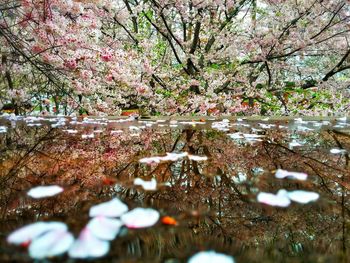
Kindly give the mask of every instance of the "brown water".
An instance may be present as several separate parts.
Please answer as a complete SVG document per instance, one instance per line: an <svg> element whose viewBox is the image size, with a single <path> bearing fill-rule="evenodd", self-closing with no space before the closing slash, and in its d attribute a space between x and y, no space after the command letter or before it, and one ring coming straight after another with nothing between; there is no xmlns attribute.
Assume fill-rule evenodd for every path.
<svg viewBox="0 0 350 263"><path fill-rule="evenodd" d="M237 262L349 262L349 181L350 124L339 120L303 122L299 120L232 120L218 125L216 120L201 120L194 123L177 121L158 122L154 120L124 121L101 119L87 121L67 119L60 122L63 126L54 127L58 120L53 118L41 120L1 118L0 124L0 170L0 261L26 262L31 260L26 249L7 244L6 237L14 230L24 225L38 221L64 221L76 237L89 220L88 211L91 206L118 197L131 208L140 206L153 208L159 211L162 217L170 216L177 221L177 225L167 225L160 222L150 228L134 230L124 228L120 234L111 244L110 252L104 257L93 261L106 262L185 262L198 251L213 250L233 256ZM285 209L257 203L257 194L261 191L275 193L281 188L289 190L301 189L320 193L320 200L307 204L293 203ZM140 159L153 156L163 156L168 152L181 152L208 157L208 161L196 161L183 158L174 162L170 161L150 164L140 163ZM64 187L64 192L54 197L34 200L25 193L34 186L58 184ZM276 179L274 175L277 168L308 173L308 180ZM137 176L145 180L156 179L159 188L155 191L146 191L132 183ZM252 141L240 138L244 134L257 134L262 136ZM65 255L47 260L76 262ZM346 150L338 154L330 153L333 148ZM94 138L81 138L89 134L94 134ZM71 133L67 129L75 129L77 133Z"/></svg>

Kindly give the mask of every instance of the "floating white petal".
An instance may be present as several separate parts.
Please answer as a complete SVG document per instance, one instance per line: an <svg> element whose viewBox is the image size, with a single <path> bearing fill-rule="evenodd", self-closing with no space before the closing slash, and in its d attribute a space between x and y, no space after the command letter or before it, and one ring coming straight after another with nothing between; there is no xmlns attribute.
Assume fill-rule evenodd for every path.
<svg viewBox="0 0 350 263"><path fill-rule="evenodd" d="M303 126L298 126L297 129L301 131L313 131L314 129Z"/></svg>
<svg viewBox="0 0 350 263"><path fill-rule="evenodd" d="M7 241L10 243L19 245L20 244L29 242L35 238L49 231L58 230L66 231L68 229L67 228L66 224L59 222L37 222L23 227L13 232L8 236Z"/></svg>
<svg viewBox="0 0 350 263"><path fill-rule="evenodd" d="M289 192L288 191L288 196L292 201L297 202L303 204L307 204L307 203L315 201L319 199L319 194L314 192L305 191L301 190L297 190Z"/></svg>
<svg viewBox="0 0 350 263"><path fill-rule="evenodd" d="M94 138L94 134L93 133L91 134L82 134L82 139L85 139Z"/></svg>
<svg viewBox="0 0 350 263"><path fill-rule="evenodd" d="M281 179L285 178L289 178L299 180L306 180L308 175L306 173L294 172L289 171L281 169L278 169L276 172L275 177Z"/></svg>
<svg viewBox="0 0 350 263"><path fill-rule="evenodd" d="M161 161L160 157L156 157L158 156L154 157L149 157L143 158L138 161L141 163L148 163L146 164L159 163Z"/></svg>
<svg viewBox="0 0 350 263"><path fill-rule="evenodd" d="M158 222L160 216L159 212L153 209L147 208L136 208L121 216L121 221L129 228L143 228L152 226Z"/></svg>
<svg viewBox="0 0 350 263"><path fill-rule="evenodd" d="M204 252L200 252L194 255L189 259L188 263L229 263L233 263L235 262L233 258L233 257L221 253L217 253L214 251L202 251Z"/></svg>
<svg viewBox="0 0 350 263"><path fill-rule="evenodd" d="M70 134L77 134L78 132L78 130L70 129L66 129L68 130L62 130Z"/></svg>
<svg viewBox="0 0 350 263"><path fill-rule="evenodd" d="M113 130L112 129L111 134L119 134L123 133L123 130Z"/></svg>
<svg viewBox="0 0 350 263"><path fill-rule="evenodd" d="M155 178L152 178L151 181L146 181L140 178L135 178L134 181L134 185L137 185L142 186L143 189L147 191L155 191L157 188L157 182Z"/></svg>
<svg viewBox="0 0 350 263"><path fill-rule="evenodd" d="M115 198L111 200L94 206L90 208L89 215L91 217L101 216L110 217L117 217L123 214L128 211L128 207L122 202L119 199Z"/></svg>
<svg viewBox="0 0 350 263"><path fill-rule="evenodd" d="M265 137L265 135L253 134L243 134L244 138L251 139L253 139Z"/></svg>
<svg viewBox="0 0 350 263"><path fill-rule="evenodd" d="M32 258L41 259L58 255L65 253L70 248L74 241L73 235L65 230L60 229L56 230L50 231L42 235L32 241L29 247L29 253Z"/></svg>
<svg viewBox="0 0 350 263"><path fill-rule="evenodd" d="M0 126L0 133L6 133L7 131L7 127L5 126Z"/></svg>
<svg viewBox="0 0 350 263"><path fill-rule="evenodd" d="M262 192L258 194L257 198L258 202L266 204L272 206L284 207L288 207L289 206L291 202L289 198L288 199L287 191L282 189L283 190L279 190L276 195L269 193Z"/></svg>
<svg viewBox="0 0 350 263"><path fill-rule="evenodd" d="M242 134L243 133L238 132L236 133L228 134L228 136L232 139L243 139L244 138Z"/></svg>
<svg viewBox="0 0 350 263"><path fill-rule="evenodd" d="M150 164L155 163L159 163L162 161L176 161L188 155L188 153L186 152L182 152L180 153L166 153L166 156L159 156L149 157L143 158L138 161L141 163L145 163Z"/></svg>
<svg viewBox="0 0 350 263"><path fill-rule="evenodd" d="M75 258L92 258L101 257L107 254L109 250L110 246L109 242L98 238L94 235L92 233L88 228L84 228L80 234L79 237L70 248L68 253L70 257Z"/></svg>
<svg viewBox="0 0 350 263"><path fill-rule="evenodd" d="M186 152L181 152L179 153L166 153L166 156L164 157L160 157L162 161L176 161L182 158L187 156L189 154Z"/></svg>
<svg viewBox="0 0 350 263"><path fill-rule="evenodd" d="M259 123L259 126L263 128L264 129L272 129L270 128L277 126L274 124L267 124Z"/></svg>
<svg viewBox="0 0 350 263"><path fill-rule="evenodd" d="M330 150L330 153L335 154L339 154L344 153L347 151L343 149L334 148Z"/></svg>
<svg viewBox="0 0 350 263"><path fill-rule="evenodd" d="M291 148L299 146L303 146L303 144L300 144L302 143L295 141L293 141L289 143L289 148Z"/></svg>
<svg viewBox="0 0 350 263"><path fill-rule="evenodd" d="M192 155L188 155L188 157L190 160L197 161L204 161L208 160L208 157L206 156L200 156Z"/></svg>
<svg viewBox="0 0 350 263"><path fill-rule="evenodd" d="M35 187L30 190L29 190L27 194L33 198L39 198L50 197L58 194L62 192L63 192L64 189L62 187L55 185L51 185L53 186L41 186Z"/></svg>
<svg viewBox="0 0 350 263"><path fill-rule="evenodd" d="M121 221L117 219L103 217L99 216L94 218L90 220L87 226L87 227L95 237L96 237L103 240L111 240L115 239L122 225L123 225Z"/></svg>

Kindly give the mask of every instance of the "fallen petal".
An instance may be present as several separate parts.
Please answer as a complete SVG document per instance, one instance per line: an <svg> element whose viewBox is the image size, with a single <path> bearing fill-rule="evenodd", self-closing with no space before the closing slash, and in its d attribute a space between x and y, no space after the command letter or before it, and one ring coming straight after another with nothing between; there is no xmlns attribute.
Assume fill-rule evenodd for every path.
<svg viewBox="0 0 350 263"><path fill-rule="evenodd" d="M258 194L257 198L258 202L268 205L273 206L283 207L287 207L289 206L291 202L289 198L288 199L287 191L282 189L281 191L280 189L276 195L269 193L262 192Z"/></svg>
<svg viewBox="0 0 350 263"><path fill-rule="evenodd" d="M151 164L154 163L158 163L162 160L158 157L146 157L148 158L143 158L138 161L141 163Z"/></svg>
<svg viewBox="0 0 350 263"><path fill-rule="evenodd" d="M182 158L187 156L189 154L186 152L182 152L180 153L166 153L166 156L164 157L160 157L162 161L176 161Z"/></svg>
<svg viewBox="0 0 350 263"><path fill-rule="evenodd" d="M253 134L243 134L244 138L251 139L253 139L265 137L265 135Z"/></svg>
<svg viewBox="0 0 350 263"><path fill-rule="evenodd" d="M204 251L195 254L189 259L188 263L214 263L212 262L219 263L233 263L235 262L233 258L233 257L221 253L217 253L214 251Z"/></svg>
<svg viewBox="0 0 350 263"><path fill-rule="evenodd" d="M335 154L345 153L347 151L343 149L334 148L330 150L330 153Z"/></svg>
<svg viewBox="0 0 350 263"><path fill-rule="evenodd" d="M94 138L94 134L93 133L91 134L82 134L82 139L85 139Z"/></svg>
<svg viewBox="0 0 350 263"><path fill-rule="evenodd" d="M115 198L111 200L94 206L90 208L89 215L91 217L101 216L110 217L117 217L123 214L128 211L128 207L122 202L117 198Z"/></svg>
<svg viewBox="0 0 350 263"><path fill-rule="evenodd" d="M208 157L206 156L200 156L192 155L188 155L188 157L190 160L197 161L204 161L208 160Z"/></svg>
<svg viewBox="0 0 350 263"><path fill-rule="evenodd" d="M70 248L68 253L70 257L75 258L92 258L101 257L107 254L110 248L110 244L108 241L102 240L98 238L94 235L92 233L87 227L85 227L80 234L79 237Z"/></svg>
<svg viewBox="0 0 350 263"><path fill-rule="evenodd" d="M152 178L151 181L146 181L140 178L135 178L134 181L134 185L137 185L142 186L143 189L149 191L155 191L157 188L157 182L155 178Z"/></svg>
<svg viewBox="0 0 350 263"><path fill-rule="evenodd" d="M7 127L5 126L0 126L0 133L6 133L7 131Z"/></svg>
<svg viewBox="0 0 350 263"><path fill-rule="evenodd" d="M289 143L289 148L291 148L299 146L303 146L303 144L300 144L302 143L295 141L293 141Z"/></svg>
<svg viewBox="0 0 350 263"><path fill-rule="evenodd" d="M295 172L291 172L286 170L278 169L276 172L275 177L281 179L285 178L289 178L299 180L306 180L308 175L305 173Z"/></svg>
<svg viewBox="0 0 350 263"><path fill-rule="evenodd" d="M243 139L244 138L242 134L239 132L235 133L229 134L227 135L230 136L231 139Z"/></svg>
<svg viewBox="0 0 350 263"><path fill-rule="evenodd" d="M69 134L77 134L78 132L78 130L70 129L66 129L68 130L62 130L68 133Z"/></svg>
<svg viewBox="0 0 350 263"><path fill-rule="evenodd" d="M53 186L40 186L30 189L27 194L33 198L39 198L50 197L58 194L62 192L63 192L64 189L62 187L55 185L51 185Z"/></svg>
<svg viewBox="0 0 350 263"><path fill-rule="evenodd" d="M296 190L294 191L288 192L288 196L292 201L297 202L303 204L307 204L307 203L315 201L319 199L319 195L318 193L301 190Z"/></svg>
<svg viewBox="0 0 350 263"><path fill-rule="evenodd" d="M59 229L57 230L49 231L42 235L32 241L29 247L29 253L32 258L40 259L48 257L51 257L65 253L70 248L74 241L73 235L65 230Z"/></svg>
<svg viewBox="0 0 350 263"><path fill-rule="evenodd" d="M121 221L129 228L143 228L152 226L158 222L160 216L158 211L155 210L150 208L136 208L121 216Z"/></svg>
<svg viewBox="0 0 350 263"><path fill-rule="evenodd" d="M111 240L115 239L122 225L123 225L121 221L117 219L108 218L101 216L100 217L96 217L90 220L87 226L87 227L95 237L96 237L103 240Z"/></svg>
<svg viewBox="0 0 350 263"><path fill-rule="evenodd" d="M18 244L26 243L31 241L35 238L45 233L46 232L54 230L61 230L66 232L67 228L66 224L59 222L37 222L23 227L13 232L8 236L7 241L10 243L20 245Z"/></svg>

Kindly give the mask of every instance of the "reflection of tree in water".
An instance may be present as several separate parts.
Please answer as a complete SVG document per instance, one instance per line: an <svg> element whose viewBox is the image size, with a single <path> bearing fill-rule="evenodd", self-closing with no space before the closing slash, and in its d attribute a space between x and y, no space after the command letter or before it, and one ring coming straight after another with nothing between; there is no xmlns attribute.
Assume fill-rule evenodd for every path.
<svg viewBox="0 0 350 263"><path fill-rule="evenodd" d="M113 242L111 251L105 261L115 257L123 259L160 259L175 258L184 259L200 249L214 249L235 255L236 259L252 262L269 261L273 262L297 259L314 260L320 257L341 260L342 251L346 252L349 205L346 197L349 186L349 155L329 155L329 148L334 147L350 149L348 134L332 131L298 134L299 138L307 143L302 147L290 149L288 143L294 134L279 129L267 130L263 141L252 143L234 141L222 132L209 129L186 130L145 129L138 136L127 130L119 134L109 135L109 128L91 140L82 140L80 135L69 135L63 131L47 127L31 128L19 123L16 128L1 136L1 160L0 164L1 208L2 221L12 224L1 224L0 229L5 234L17 227L37 219L66 221L76 234L88 220L87 212L90 206L117 195L132 207L138 204L158 208L163 215L171 215L177 219L179 226L173 227L159 225L151 229L131 232ZM292 204L288 209L270 208L256 203L256 195L259 191L274 192L282 188L289 190L302 189L320 193L322 198L319 202L307 205ZM198 162L184 158L178 161L147 165L137 161L144 157L162 155L173 151L209 156L208 162ZM34 201L25 196L25 191L38 184L59 184L65 187L65 193L53 198ZM308 172L308 181L278 180L274 178L274 171L278 168ZM136 176L148 180L156 177L160 189L155 192L146 192L134 186L132 181ZM83 127L84 133L89 133L99 127ZM8 248L3 239L0 245ZM9 247L7 253L14 253Z"/></svg>

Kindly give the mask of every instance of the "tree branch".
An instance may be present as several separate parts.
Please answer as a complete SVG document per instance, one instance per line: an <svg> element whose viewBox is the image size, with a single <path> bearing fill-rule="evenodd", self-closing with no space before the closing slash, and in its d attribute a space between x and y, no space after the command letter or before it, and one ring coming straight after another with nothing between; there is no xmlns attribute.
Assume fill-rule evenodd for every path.
<svg viewBox="0 0 350 263"><path fill-rule="evenodd" d="M326 81L331 77L337 73L350 68L350 65L348 66L341 67L342 65L350 54L350 48L344 55L335 67L324 76L322 80L325 81Z"/></svg>

